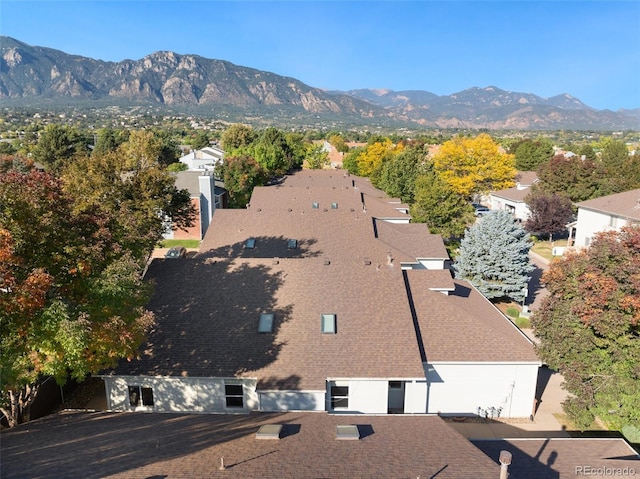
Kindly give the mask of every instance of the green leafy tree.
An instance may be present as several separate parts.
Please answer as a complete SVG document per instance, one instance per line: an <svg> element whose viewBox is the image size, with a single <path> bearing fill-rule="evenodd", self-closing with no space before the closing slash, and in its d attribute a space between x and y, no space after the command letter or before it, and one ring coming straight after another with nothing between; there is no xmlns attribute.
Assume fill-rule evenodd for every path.
<svg viewBox="0 0 640 479"><path fill-rule="evenodd" d="M515 167L520 171L535 171L540 164L549 161L554 155L553 145L548 139L524 139L511 146L510 152L514 154L515 162Z"/></svg>
<svg viewBox="0 0 640 479"><path fill-rule="evenodd" d="M561 260L554 262L543 277L549 294L532 317L532 325L539 340L538 351L542 360L562 374L565 380L564 386L571 396L563 404L565 412L580 429L587 429L596 417L605 422L611 429L640 431L640 227L625 227L621 232L607 232L596 236L588 249L563 256Z"/></svg>
<svg viewBox="0 0 640 479"><path fill-rule="evenodd" d="M258 139L251 144L249 148L251 155L268 175L277 176L284 174L290 170L295 163L294 153L287 141L285 135L279 130L273 127L269 127L262 131Z"/></svg>
<svg viewBox="0 0 640 479"><path fill-rule="evenodd" d="M533 267L530 263L528 254L532 244L529 235L521 226L514 222L512 215L506 211L496 211L483 217L467 230L461 242L459 254L454 265L456 277L470 282L488 299L508 297L514 301L520 302L525 299L524 291L530 278Z"/></svg>
<svg viewBox="0 0 640 479"><path fill-rule="evenodd" d="M57 171L72 158L78 154L86 154L88 151L88 141L74 128L57 124L51 124L46 126L32 152L34 160L44 165L47 171Z"/></svg>
<svg viewBox="0 0 640 479"><path fill-rule="evenodd" d="M566 225L570 222L573 215L573 205L570 199L563 195L552 193L548 193L536 189L529 194L525 200L531 213L525 223L525 227L529 232L542 233L549 235L552 239L552 235L566 231L567 229Z"/></svg>
<svg viewBox="0 0 640 479"><path fill-rule="evenodd" d="M433 162L435 170L457 193L469 199L477 195L514 186L516 173L513 155L502 152L499 146L489 135L483 133L474 138L459 136L445 142L433 156Z"/></svg>
<svg viewBox="0 0 640 479"><path fill-rule="evenodd" d="M417 177L415 184L415 200L411 206L412 221L418 223L426 223L432 233L439 234L447 240L461 237L468 225L472 223L474 219L473 207L457 193L432 170Z"/></svg>
<svg viewBox="0 0 640 479"><path fill-rule="evenodd" d="M257 133L251 126L240 124L233 124L224 131L221 138L221 144L227 154L234 155L237 150L248 147L250 145L257 139Z"/></svg>
<svg viewBox="0 0 640 479"><path fill-rule="evenodd" d="M153 316L143 308L150 296L149 286L142 282L139 263L116 241L110 230L112 219L101 211L78 211L73 205L73 197L65 193L60 179L35 171L25 174L13 171L0 176L0 336L2 351L0 359L0 380L3 412L12 426L29 419L29 410L45 377L54 377L60 385L70 376L81 381L87 375L115 365L119 358L134 355L146 332L153 322Z"/></svg>
<svg viewBox="0 0 640 479"><path fill-rule="evenodd" d="M596 173L599 185L598 190L598 196L603 196L626 191L640 187L636 180L640 174L640 164L630 155L625 143L619 140L608 139L603 140Z"/></svg>
<svg viewBox="0 0 640 479"><path fill-rule="evenodd" d="M594 162L597 160L597 156L593 146L586 144L581 146L577 149L576 153L581 159L588 160Z"/></svg>
<svg viewBox="0 0 640 479"><path fill-rule="evenodd" d="M227 190L229 194L229 207L234 208L244 208L249 202L254 187L266 185L268 179L268 175L260 165L251 156L241 156L233 157L225 157L222 168L222 176Z"/></svg>
<svg viewBox="0 0 640 479"><path fill-rule="evenodd" d="M351 149L344 157L343 160L343 168L347 170L351 174L361 176L358 165L358 158L361 153L364 149L361 147Z"/></svg>
<svg viewBox="0 0 640 479"><path fill-rule="evenodd" d="M573 203L593 198L598 196L598 183L596 173L596 165L592 162L588 160L581 160L578 156L566 157L562 155L556 155L548 162L541 164L537 171L539 182L534 185L533 189L539 189L549 194L563 194L569 197Z"/></svg>
<svg viewBox="0 0 640 479"><path fill-rule="evenodd" d="M198 150L203 148L209 146L209 138L206 132L200 131L195 136L191 142L191 144L192 148Z"/></svg>
<svg viewBox="0 0 640 479"><path fill-rule="evenodd" d="M175 185L175 176L157 161L157 152L162 148L152 132L132 132L129 141L124 143L116 152L97 156L78 158L67 166L62 173L65 190L76 199L74 206L77 211L89 211L95 209L105 212L112 212L115 222L111 234L117 235L119 244L132 253L134 257L144 261L165 232L168 218L176 229L186 229L194 224L196 213L187 190L178 190Z"/></svg>
<svg viewBox="0 0 640 479"><path fill-rule="evenodd" d="M93 151L94 156L116 151L120 145L127 141L129 134L129 130L119 130L112 128L105 128L97 131L95 138L95 143Z"/></svg>
<svg viewBox="0 0 640 479"><path fill-rule="evenodd" d="M412 203L414 199L415 186L417 178L426 171L426 154L421 146L408 148L393 156L383 164L381 173L377 186L391 196L396 198L400 198L405 202Z"/></svg>
<svg viewBox="0 0 640 479"><path fill-rule="evenodd" d="M306 163L309 169L321 169L329 164L328 153L329 152L325 151L322 145L313 145L309 147L308 152L306 156Z"/></svg>

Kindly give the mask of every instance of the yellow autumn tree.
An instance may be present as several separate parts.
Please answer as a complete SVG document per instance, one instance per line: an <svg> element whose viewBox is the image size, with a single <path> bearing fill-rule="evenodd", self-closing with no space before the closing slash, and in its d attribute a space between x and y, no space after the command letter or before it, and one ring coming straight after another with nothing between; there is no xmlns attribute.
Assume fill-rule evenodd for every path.
<svg viewBox="0 0 640 479"><path fill-rule="evenodd" d="M377 141L367 146L357 157L358 172L362 176L371 178L373 184L375 184L377 178L381 171L385 160L389 159L395 154L401 152L403 148L402 144L394 145L388 138L381 141Z"/></svg>
<svg viewBox="0 0 640 479"><path fill-rule="evenodd" d="M442 179L449 184L454 191L463 196L470 198L477 194L481 194L514 186L516 173L514 155L503 152L498 144L488 135L483 133L474 138L459 136L445 142L433 157L433 163L435 170Z"/></svg>

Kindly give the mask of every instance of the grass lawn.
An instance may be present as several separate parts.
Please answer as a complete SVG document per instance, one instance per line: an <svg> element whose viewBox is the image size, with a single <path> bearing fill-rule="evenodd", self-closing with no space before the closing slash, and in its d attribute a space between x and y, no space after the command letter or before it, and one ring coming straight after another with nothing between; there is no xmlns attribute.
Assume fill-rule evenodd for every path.
<svg viewBox="0 0 640 479"><path fill-rule="evenodd" d="M534 252L546 259L550 261L557 257L552 256L552 247L566 247L567 243L567 239L559 239L552 242L548 241L536 241L530 250Z"/></svg>
<svg viewBox="0 0 640 479"><path fill-rule="evenodd" d="M176 246L182 246L188 249L198 249L200 244L200 240L164 240L160 243L159 247L164 248L168 248Z"/></svg>

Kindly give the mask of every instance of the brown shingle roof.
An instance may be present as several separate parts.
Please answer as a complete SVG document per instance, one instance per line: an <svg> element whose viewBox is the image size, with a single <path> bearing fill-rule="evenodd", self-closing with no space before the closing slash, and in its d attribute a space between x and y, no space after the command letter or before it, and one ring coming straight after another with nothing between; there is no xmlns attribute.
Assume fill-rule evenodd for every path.
<svg viewBox="0 0 640 479"><path fill-rule="evenodd" d="M577 203L577 207L623 217L635 221L640 221L640 189L636 189L625 192L606 196Z"/></svg>
<svg viewBox="0 0 640 479"><path fill-rule="evenodd" d="M381 478L496 479L500 467L437 416L354 416L305 413L226 415L197 415L118 413L76 413L55 414L2 433L2 478L89 478L98 477L121 478L141 477L186 478L266 478L279 479L334 478ZM284 424L280 440L258 440L254 436L262 424ZM335 439L336 425L357 424L361 440L343 441ZM220 470L221 458L224 458L225 470Z"/></svg>
<svg viewBox="0 0 640 479"><path fill-rule="evenodd" d="M375 221L376 231L379 239L389 245L403 252L406 256L414 261L416 258L443 259L449 259L448 253L440 235L430 234L426 224L399 224L382 221Z"/></svg>
<svg viewBox="0 0 640 479"><path fill-rule="evenodd" d="M422 270L408 270L407 275L428 362L508 362L512 361L539 362L532 344L523 333L472 286L465 281L453 280L456 290L448 295L429 289L438 285L440 280Z"/></svg>
<svg viewBox="0 0 640 479"><path fill-rule="evenodd" d="M543 439L476 440L472 442L492 459L497 461L501 450L506 450L512 453L512 463L509 467L509 477L513 479L559 479L587 476L612 479L640 474L640 456L621 438L550 438ZM635 474L615 472L633 469Z"/></svg>

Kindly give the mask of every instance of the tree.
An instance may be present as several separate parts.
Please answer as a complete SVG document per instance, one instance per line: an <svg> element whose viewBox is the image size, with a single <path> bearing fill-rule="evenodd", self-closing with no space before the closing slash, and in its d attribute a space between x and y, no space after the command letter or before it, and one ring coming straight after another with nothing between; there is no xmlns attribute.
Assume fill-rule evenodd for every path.
<svg viewBox="0 0 640 479"><path fill-rule="evenodd" d="M258 139L251 144L249 148L251 155L267 174L278 176L286 173L295 165L295 155L284 134L278 128L270 127L262 131Z"/></svg>
<svg viewBox="0 0 640 479"><path fill-rule="evenodd" d="M104 128L97 131L95 138L95 143L92 155L98 155L105 154L109 152L113 152L117 150L119 146L127 140L129 136L129 130L117 130L113 128Z"/></svg>
<svg viewBox="0 0 640 479"><path fill-rule="evenodd" d="M311 145L306 156L306 162L309 169L321 169L325 166L329 164L328 153L329 152L325 151L322 145Z"/></svg>
<svg viewBox="0 0 640 479"><path fill-rule="evenodd" d="M494 212L484 216L466 231L465 235L461 242L460 251L454 264L454 269L457 278L469 281L488 299L507 297L519 303L525 299L524 291L529 280L529 275L534 268L530 263L528 254L532 244L528 234L522 227L514 222L513 217L509 212L503 210Z"/></svg>
<svg viewBox="0 0 640 479"><path fill-rule="evenodd" d="M572 202L578 202L593 198L597 196L598 186L596 175L596 165L592 162L588 160L583 160L576 156L566 157L563 155L556 155L546 163L541 164L537 171L539 181L533 188L540 189L549 194L553 193L567 195Z"/></svg>
<svg viewBox="0 0 640 479"><path fill-rule="evenodd" d="M256 140L257 134L254 129L249 126L241 124L233 124L224 131L221 138L221 144L227 154L233 155L235 151L244 147L247 147Z"/></svg>
<svg viewBox="0 0 640 479"><path fill-rule="evenodd" d="M535 188L525 199L530 211L530 215L525 224L525 228L530 232L539 232L547 234L551 237L554 234L566 231L566 225L570 222L573 215L573 205L570 199L563 195L552 193L550 194Z"/></svg>
<svg viewBox="0 0 640 479"><path fill-rule="evenodd" d="M444 143L433 157L433 161L436 172L459 194L469 199L473 199L473 196L491 191L513 187L516 174L514 156L500 151L499 145L488 135L483 133L474 138L459 136Z"/></svg>
<svg viewBox="0 0 640 479"><path fill-rule="evenodd" d="M543 277L549 294L532 317L532 325L539 340L538 351L541 359L562 374L565 380L564 386L571 395L563 404L565 412L579 428L584 429L590 426L596 416L611 428L621 430L628 428L640 430L640 227L629 226L618 232L607 232L596 235L588 249L568 254L552 264Z"/></svg>
<svg viewBox="0 0 640 479"><path fill-rule="evenodd" d="M55 124L51 124L46 126L33 150L33 156L35 161L43 164L48 171L57 171L73 157L78 153L83 154L88 153L87 140L74 128Z"/></svg>
<svg viewBox="0 0 640 479"><path fill-rule="evenodd" d="M209 146L209 138L206 132L200 131L195 136L191 142L191 147L196 150L202 149L203 148Z"/></svg>
<svg viewBox="0 0 640 479"><path fill-rule="evenodd" d="M415 188L416 181L419 175L425 172L426 168L426 154L422 147L412 147L392 156L390 159L383 164L382 169L378 183L378 187L384 191L389 195L396 198L401 198L403 202L413 203Z"/></svg>
<svg viewBox="0 0 640 479"><path fill-rule="evenodd" d="M446 239L461 237L468 225L472 223L474 219L473 207L457 193L432 170L419 176L415 182L415 200L411 207L412 222L421 223L426 223L432 233L442 235Z"/></svg>
<svg viewBox="0 0 640 479"><path fill-rule="evenodd" d="M254 187L266 184L268 178L267 174L261 166L250 156L241 156L235 157L225 157L222 168L222 174L225 186L229 194L229 206L232 208L244 208L248 203Z"/></svg>
<svg viewBox="0 0 640 479"><path fill-rule="evenodd" d="M603 146L600 155L596 172L598 179L598 196L604 196L634 189L640 186L637 181L638 176L640 176L640 164L631 157L625 143L619 140L613 140L608 138L602 141Z"/></svg>
<svg viewBox="0 0 640 479"><path fill-rule="evenodd" d="M109 214L114 220L112 234L117 236L117 241L137 259L144 262L166 230L168 218L176 229L186 229L193 225L196 213L187 190L178 190L175 185L175 177L157 162L157 154L162 148L161 142L150 132L131 132L130 140L121 145L117 152L89 157L78 158L67 166L62 172L65 191L75 199L74 208L78 211L89 211L98 210Z"/></svg>
<svg viewBox="0 0 640 479"><path fill-rule="evenodd" d="M509 151L514 154L515 162L515 167L520 171L535 171L540 164L548 161L554 154L553 145L548 139L524 139L512 145Z"/></svg>
<svg viewBox="0 0 640 479"><path fill-rule="evenodd" d="M392 158L396 154L403 150L403 145L395 145L388 139L375 138L377 139L368 144L359 154L356 159L358 167L359 175L369 177L376 187L383 167L384 163Z"/></svg>
<svg viewBox="0 0 640 479"><path fill-rule="evenodd" d="M334 146L334 147L337 151L342 153L346 153L349 151L349 147L342 136L338 134L334 134L336 135L331 135L328 140L330 144Z"/></svg>
<svg viewBox="0 0 640 479"><path fill-rule="evenodd" d="M355 175L360 176L358 165L358 158L360 154L365 150L361 147L357 147L352 149L344 156L343 161L343 168L347 170L351 174Z"/></svg>
<svg viewBox="0 0 640 479"><path fill-rule="evenodd" d="M139 263L111 236L112 219L100 211L77 211L72 198L63 191L61 179L36 171L24 174L13 171L0 176L0 343L2 347L0 379L3 412L12 426L29 419L29 409L44 378L53 376L60 385L70 376L77 379L115 365L119 358L134 355L146 332L153 322L153 315L143 309L150 296L149 285L142 282Z"/></svg>

